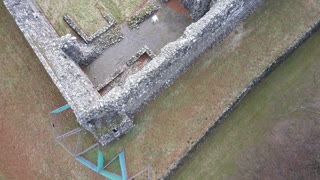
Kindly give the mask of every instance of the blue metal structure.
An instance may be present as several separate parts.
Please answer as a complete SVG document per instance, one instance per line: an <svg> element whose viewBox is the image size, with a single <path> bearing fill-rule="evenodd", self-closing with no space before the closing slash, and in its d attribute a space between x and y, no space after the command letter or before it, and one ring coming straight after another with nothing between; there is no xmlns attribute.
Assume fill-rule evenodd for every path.
<svg viewBox="0 0 320 180"><path fill-rule="evenodd" d="M104 159L102 151L99 149L99 145L100 144L96 143L82 152L77 154L73 154L76 160L88 168L97 173L109 179L114 180L128 180L128 176L127 171L125 157L125 151L123 150L104 166L105 159ZM81 155L87 152L93 148L95 148L98 146L97 160L95 164L91 162ZM116 174L105 169L115 160L119 160L121 171L121 175ZM82 130L84 129L80 128L77 128L79 129L75 129L57 137L56 138L57 141L59 141L59 138L62 139L73 134L78 133ZM69 109L71 107L67 104L63 106L56 109L51 112L52 113L50 114L57 115ZM69 150L65 148L68 152Z"/></svg>
<svg viewBox="0 0 320 180"><path fill-rule="evenodd" d="M58 114L70 108L70 106L71 105L67 104L63 106L58 108L55 110L50 113L52 114Z"/></svg>
<svg viewBox="0 0 320 180"><path fill-rule="evenodd" d="M112 180L126 180L128 179L126 167L124 152L124 150L119 153L113 160L109 162L107 166L103 167L104 159L102 152L99 149L98 154L97 161L97 165L94 164L89 161L83 157L81 155L76 157L77 162L78 161L90 169L98 173L103 176ZM113 161L117 159L119 159L121 170L121 176L112 172L111 172L104 169Z"/></svg>

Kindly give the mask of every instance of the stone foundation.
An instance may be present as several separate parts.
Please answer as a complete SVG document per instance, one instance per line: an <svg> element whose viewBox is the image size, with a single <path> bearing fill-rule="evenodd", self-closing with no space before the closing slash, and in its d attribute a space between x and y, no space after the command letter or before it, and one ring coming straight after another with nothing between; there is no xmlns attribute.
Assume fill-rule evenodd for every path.
<svg viewBox="0 0 320 180"><path fill-rule="evenodd" d="M142 108L163 90L173 83L175 79L189 67L197 57L201 55L205 50L215 45L221 41L246 17L260 5L265 1L263 0L222 0L212 4L211 8L201 19L187 27L183 35L176 41L168 44L161 50L160 54L147 64L138 72L127 77L123 83L115 86L103 96L100 96L87 77L73 60L62 51L65 44L63 38L59 38L50 24L36 6L36 4L31 0L22 1L18 0L4 0L5 4L47 71L73 110L80 125L92 133L95 137L102 145L106 145L113 140L126 133L134 126L131 119ZM206 10L208 1L186 1L185 2L189 8L190 13L192 8L199 10L199 14L194 14L195 19L199 18ZM89 55L79 53L77 58L77 54L72 54L76 59L88 56ZM79 49L75 48L76 51L81 50L81 45ZM122 119L119 121L119 114Z"/></svg>
<svg viewBox="0 0 320 180"><path fill-rule="evenodd" d="M113 27L116 23L110 15L106 14L105 13L104 19L108 22L107 25L100 29L98 31L91 35L87 35L81 28L71 17L69 14L67 14L63 16L64 21L82 38L85 43L89 43L91 42L100 36L104 33L108 31L111 27Z"/></svg>

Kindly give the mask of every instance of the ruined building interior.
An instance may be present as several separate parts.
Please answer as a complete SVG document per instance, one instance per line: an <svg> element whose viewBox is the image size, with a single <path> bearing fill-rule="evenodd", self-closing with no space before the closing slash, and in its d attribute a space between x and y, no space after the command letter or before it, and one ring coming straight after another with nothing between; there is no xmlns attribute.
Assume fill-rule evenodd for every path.
<svg viewBox="0 0 320 180"><path fill-rule="evenodd" d="M39 7L33 0L3 0L46 70L72 109L80 125L90 132L101 144L105 145L127 133L134 127L134 116L138 112L153 99L164 89L171 85L178 76L185 71L200 54L225 38L241 20L247 16L263 3L263 0L203 0L199 1L187 0L175 1L179 4L172 7L169 0L148 0L130 17L125 21L119 23L113 16L106 12L104 14L105 25L93 33L84 30L70 14L64 14L63 19L74 33L60 36L42 11L43 7Z"/></svg>

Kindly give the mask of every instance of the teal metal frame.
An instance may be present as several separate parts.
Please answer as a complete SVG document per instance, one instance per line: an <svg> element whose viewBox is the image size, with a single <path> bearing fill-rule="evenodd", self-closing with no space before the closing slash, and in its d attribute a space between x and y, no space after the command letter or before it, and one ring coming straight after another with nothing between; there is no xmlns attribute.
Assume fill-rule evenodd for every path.
<svg viewBox="0 0 320 180"><path fill-rule="evenodd" d="M86 159L80 155L75 158L78 161L90 169L98 173L103 176L112 180L126 180L128 179L126 165L125 161L125 157L124 150L123 150L117 155L104 167L103 168L104 160L103 153L99 150L98 149L97 164L94 164ZM105 170L114 160L119 159L121 171L121 176L112 172Z"/></svg>
<svg viewBox="0 0 320 180"><path fill-rule="evenodd" d="M103 176L112 180L127 180L128 178L126 165L125 158L125 154L123 149L118 155L116 155L106 166L102 166L104 165L104 159L102 151L99 149L99 145L100 144L96 143L82 152L76 155L75 154L75 159L88 168L98 173ZM98 145L97 164L95 164L91 162L82 156L81 155L93 148L94 148ZM116 174L112 172L105 170L112 162L117 159L119 159L121 171L121 175ZM51 114L58 114L63 112L69 109L71 105L67 104L52 111L51 110ZM57 137L58 138L63 138L70 135L77 133L82 130L84 130L82 128L78 128L78 129L73 130ZM70 152L67 148L66 151Z"/></svg>
<svg viewBox="0 0 320 180"><path fill-rule="evenodd" d="M56 109L51 112L51 114L58 114L70 108L70 105L68 104L65 105Z"/></svg>

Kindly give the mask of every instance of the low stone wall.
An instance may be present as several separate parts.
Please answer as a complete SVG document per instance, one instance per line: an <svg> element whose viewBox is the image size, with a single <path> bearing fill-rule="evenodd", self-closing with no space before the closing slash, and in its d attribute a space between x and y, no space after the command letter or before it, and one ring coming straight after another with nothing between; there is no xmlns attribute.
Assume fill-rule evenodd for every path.
<svg viewBox="0 0 320 180"><path fill-rule="evenodd" d="M66 14L63 17L64 21L82 38L85 43L89 43L91 42L100 36L107 31L116 24L115 20L110 16L106 13L106 14L104 17L108 23L107 24L107 25L103 27L93 34L91 35L87 35L76 22L72 19L70 15Z"/></svg>
<svg viewBox="0 0 320 180"><path fill-rule="evenodd" d="M156 56L151 49L146 46L145 46L140 50L133 56L132 56L126 64L130 67L133 64L144 54L146 53L152 60L155 56L156 58Z"/></svg>
<svg viewBox="0 0 320 180"><path fill-rule="evenodd" d="M68 16L64 16L64 18L67 23L84 41L77 41L77 39L69 34L61 37L62 51L68 55L75 63L81 67L88 66L98 57L103 53L105 49L114 44L121 41L123 37L118 27L115 27L116 22L107 12L104 16L104 18L108 23L106 26L98 30L97 32L90 36L83 32L79 26Z"/></svg>
<svg viewBox="0 0 320 180"><path fill-rule="evenodd" d="M114 44L121 41L123 39L123 35L121 34L117 28L113 28L108 31L108 32L101 34L101 36L89 44L77 41L77 39L69 34L66 35L61 37L62 49L62 51L68 55L73 61L81 67L87 66L90 64L98 57L103 53L105 49Z"/></svg>
<svg viewBox="0 0 320 180"><path fill-rule="evenodd" d="M127 19L127 23L129 28L132 29L138 28L139 23L140 24L150 17L155 13L157 12L160 7L160 6L157 2L153 0L149 0L144 6L143 8L139 10L130 17Z"/></svg>
<svg viewBox="0 0 320 180"><path fill-rule="evenodd" d="M195 150L197 150L200 145L205 142L206 139L221 122L227 118L229 114L233 111L246 96L251 90L252 90L272 72L294 52L294 50L301 46L316 30L320 28L320 20L312 26L301 36L295 41L277 58L271 63L245 87L235 99L221 114L221 116L214 120L212 125L208 128L204 135L194 143L194 144L183 157L182 157L174 164L172 166L166 175L164 175L163 179L169 179L178 169L180 167L184 164L189 157L191 157Z"/></svg>
<svg viewBox="0 0 320 180"><path fill-rule="evenodd" d="M111 132L106 134L101 134L99 128L103 124L107 124L113 127L116 126L117 130L123 134L127 133L133 125L129 119L125 117L120 125L112 124L116 115L121 114L131 118L142 108L164 89L173 83L175 79L189 67L195 59L207 49L225 38L242 19L246 17L261 4L264 0L227 0L219 1L213 5L211 9L198 21L190 25L183 34L177 41L170 43L163 48L158 56L144 66L140 71L128 76L124 82L115 86L102 97L97 92L90 81L73 60L62 51L66 37L59 38L52 27L43 14L39 13L39 9L34 9L33 0L19 1L21 0L4 0L5 3L10 12L14 17L17 23L49 74L75 113L78 121L84 128L91 132L102 145L105 145L118 137L118 133ZM87 55L84 51L83 54L78 54L80 58L89 56L94 57L95 53ZM98 49L89 52L99 52L106 46L97 46ZM78 48L82 51L82 45Z"/></svg>
<svg viewBox="0 0 320 180"><path fill-rule="evenodd" d="M129 59L127 63L115 71L115 73L104 81L103 83L99 84L96 88L97 91L99 91L109 84L110 83L116 78L119 76L131 66L145 53L152 59L156 56L151 49L146 46L145 46L140 50L133 56Z"/></svg>
<svg viewBox="0 0 320 180"><path fill-rule="evenodd" d="M181 37L177 41L167 44L161 51L161 53L150 62L140 71L128 77L126 81L123 85L116 86L98 101L96 107L100 107L97 109L89 109L86 113L87 115L83 121L84 122L88 121L89 119L99 121L101 116L111 116L116 112L120 112L128 114L131 118L165 88L172 84L177 77L186 70L193 61L207 49L222 40L240 23L242 19L246 17L260 5L265 1L261 0L226 0L217 2L203 18L189 26ZM105 144L103 139L97 137L102 144Z"/></svg>

